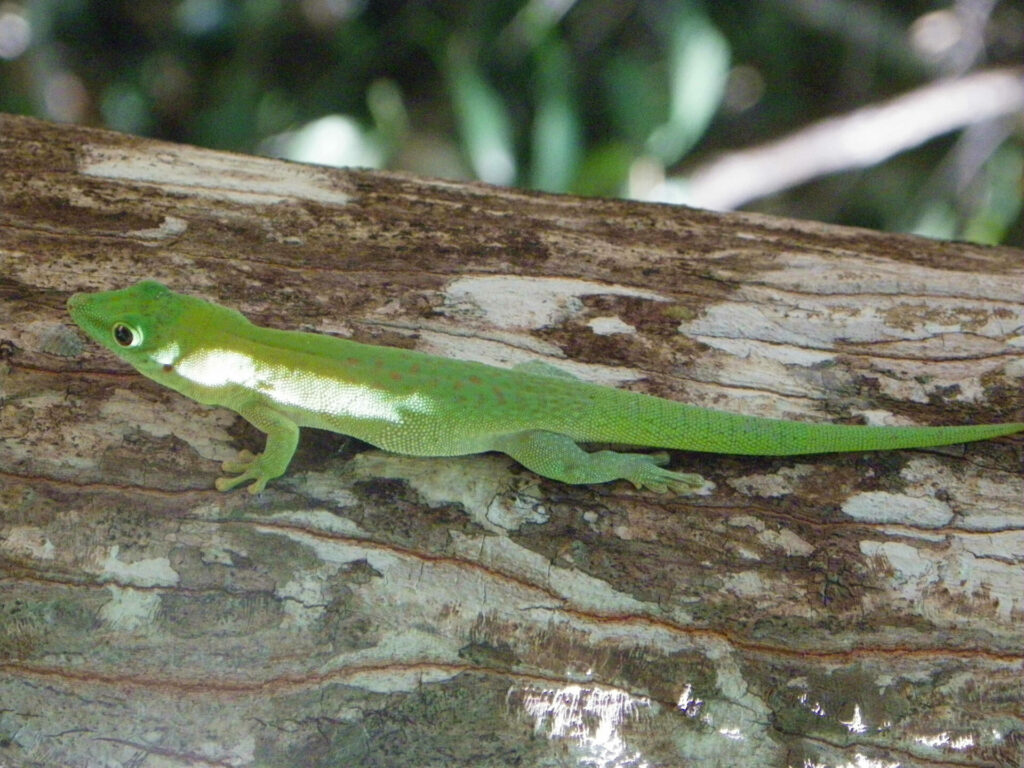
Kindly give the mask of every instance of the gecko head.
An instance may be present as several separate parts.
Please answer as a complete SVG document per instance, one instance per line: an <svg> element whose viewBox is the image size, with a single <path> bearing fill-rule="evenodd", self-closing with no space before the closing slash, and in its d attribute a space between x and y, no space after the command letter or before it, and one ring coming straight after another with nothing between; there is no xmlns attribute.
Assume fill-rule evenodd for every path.
<svg viewBox="0 0 1024 768"><path fill-rule="evenodd" d="M175 325L185 309L182 296L173 292L161 283L147 280L125 289L105 292L75 294L68 301L67 306L73 320L91 338L147 375L164 366L160 353L173 343Z"/></svg>

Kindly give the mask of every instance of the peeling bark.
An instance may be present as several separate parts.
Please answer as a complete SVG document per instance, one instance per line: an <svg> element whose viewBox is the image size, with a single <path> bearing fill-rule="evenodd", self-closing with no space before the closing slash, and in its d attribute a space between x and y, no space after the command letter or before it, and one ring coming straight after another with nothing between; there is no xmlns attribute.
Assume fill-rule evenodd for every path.
<svg viewBox="0 0 1024 768"><path fill-rule="evenodd" d="M243 447L260 450L263 438L230 412L200 406L135 374L77 333L63 309L71 292L116 288L147 277L237 308L262 325L312 330L502 365L543 358L584 378L737 412L809 420L949 424L1020 419L1021 409L1021 253L777 219L603 200L583 200L382 173L325 170L0 115L0 766L553 766L1016 766L1023 758L1021 687L1024 551L1020 440L1006 439L945 449L767 459L675 453L672 465L705 474L718 488L705 497L660 497L620 484L574 488L538 478L499 455L421 460L388 455L335 434L306 430L289 473L258 497L212 490L219 463Z"/></svg>

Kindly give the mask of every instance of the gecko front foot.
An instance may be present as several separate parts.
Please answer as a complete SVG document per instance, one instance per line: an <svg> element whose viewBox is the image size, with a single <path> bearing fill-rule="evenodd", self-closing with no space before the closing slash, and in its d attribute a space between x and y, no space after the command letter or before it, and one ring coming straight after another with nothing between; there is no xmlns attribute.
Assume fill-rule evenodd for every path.
<svg viewBox="0 0 1024 768"><path fill-rule="evenodd" d="M263 454L254 454L247 450L241 450L235 460L222 462L222 471L229 473L241 473L234 477L220 477L215 480L215 488L223 493L251 480L255 480L247 489L252 495L263 491L268 481L278 475L271 475L267 473L262 461Z"/></svg>

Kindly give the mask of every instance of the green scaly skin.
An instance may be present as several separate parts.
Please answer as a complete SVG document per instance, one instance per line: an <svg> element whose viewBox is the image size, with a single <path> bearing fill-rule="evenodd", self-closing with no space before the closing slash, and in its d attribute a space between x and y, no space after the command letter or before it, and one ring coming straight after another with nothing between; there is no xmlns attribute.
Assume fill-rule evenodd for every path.
<svg viewBox="0 0 1024 768"><path fill-rule="evenodd" d="M743 416L579 381L569 377L447 359L407 350L363 344L325 335L256 327L237 311L171 291L158 282L144 281L123 290L71 296L68 306L73 319L89 336L148 377L199 402L232 409L268 435L265 450L257 456L244 451L235 462L226 462L215 486L223 492L249 481L249 492L261 492L268 481L284 473L296 449L300 427L314 427L347 434L391 452L419 456L454 456L490 451L502 451L539 475L572 484L600 483L621 479L657 492L693 493L706 485L701 476L665 470L666 455L581 450L577 442L596 442L742 455L781 455L913 448L982 440L1024 430L1022 423L929 427L881 427L816 424Z"/></svg>

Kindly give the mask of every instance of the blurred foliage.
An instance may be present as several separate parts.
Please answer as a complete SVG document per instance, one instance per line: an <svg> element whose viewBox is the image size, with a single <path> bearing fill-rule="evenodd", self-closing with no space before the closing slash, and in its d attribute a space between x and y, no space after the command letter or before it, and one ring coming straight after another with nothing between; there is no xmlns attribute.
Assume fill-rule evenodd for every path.
<svg viewBox="0 0 1024 768"><path fill-rule="evenodd" d="M589 195L631 195L708 158L780 137L827 116L847 113L947 76L1020 61L1024 40L1024 10L1012 0L886 3L879 0L544 0L391 0L4 0L0 5L0 110L95 125L181 142L338 165L365 165ZM776 214L985 242L1021 243L1021 179L1024 145L1020 118L980 131L978 125L899 154L879 166L824 177L746 206Z"/></svg>

